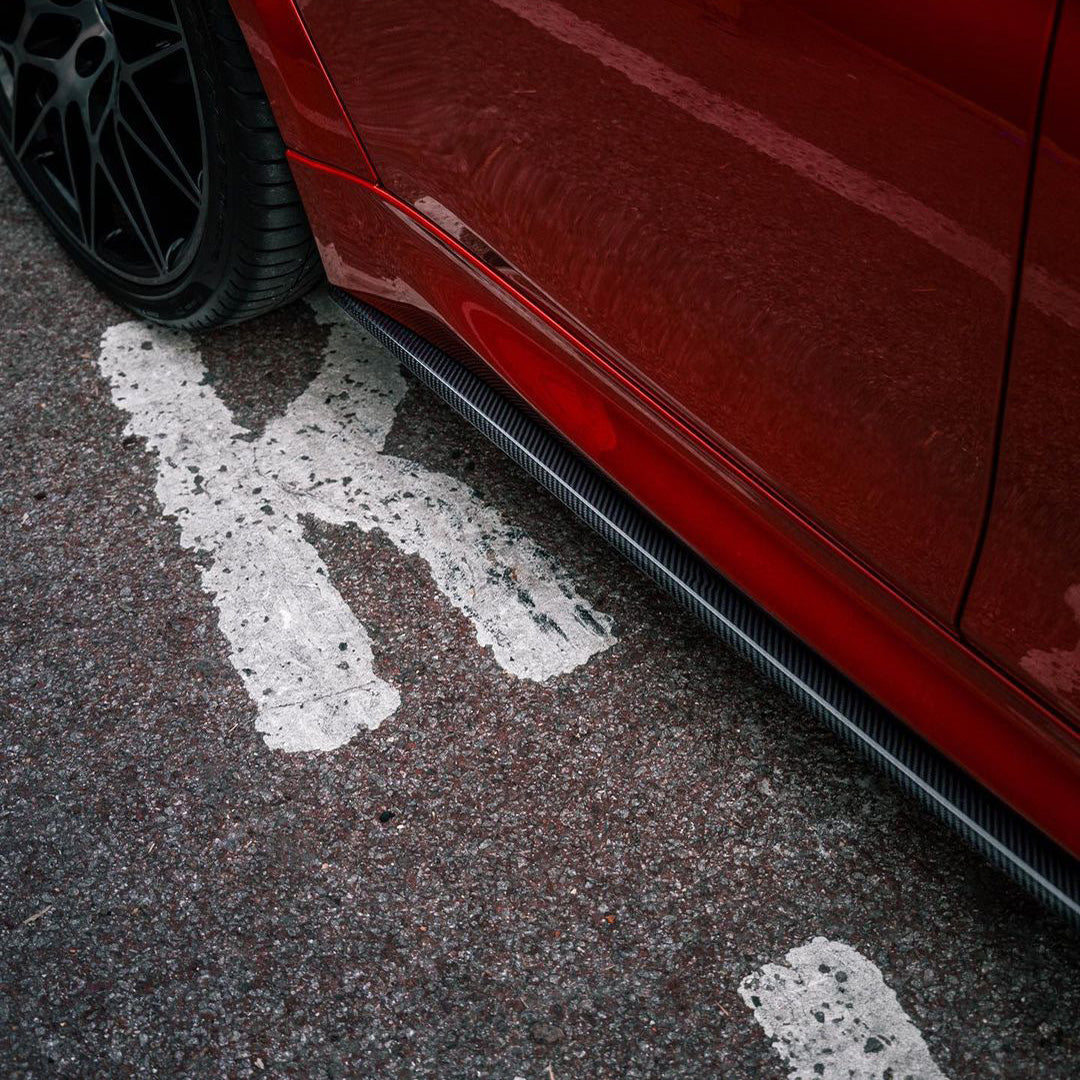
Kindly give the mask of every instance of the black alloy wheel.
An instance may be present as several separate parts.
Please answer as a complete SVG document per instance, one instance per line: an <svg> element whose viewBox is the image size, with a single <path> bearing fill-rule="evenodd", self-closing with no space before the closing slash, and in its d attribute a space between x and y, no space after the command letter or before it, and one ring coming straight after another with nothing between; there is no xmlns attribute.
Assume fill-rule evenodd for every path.
<svg viewBox="0 0 1080 1080"><path fill-rule="evenodd" d="M299 295L321 277L318 259L285 159L284 149L243 39L225 0L0 0L0 149L20 182L74 258L104 289L141 315L175 326L206 326L248 318Z"/></svg>

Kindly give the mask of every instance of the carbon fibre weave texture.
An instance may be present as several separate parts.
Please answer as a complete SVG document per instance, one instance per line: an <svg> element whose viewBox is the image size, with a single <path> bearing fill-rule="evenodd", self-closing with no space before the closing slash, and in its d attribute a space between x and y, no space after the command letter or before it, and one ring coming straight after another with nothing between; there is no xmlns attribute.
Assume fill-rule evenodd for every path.
<svg viewBox="0 0 1080 1080"><path fill-rule="evenodd" d="M935 815L959 831L1001 869L1076 924L1080 924L1080 864L878 704L741 593L554 434L459 363L388 316L335 287L330 294L346 312L383 345L391 350L412 374L476 428L650 578L703 621L727 644L790 694L862 754L879 765Z"/></svg>

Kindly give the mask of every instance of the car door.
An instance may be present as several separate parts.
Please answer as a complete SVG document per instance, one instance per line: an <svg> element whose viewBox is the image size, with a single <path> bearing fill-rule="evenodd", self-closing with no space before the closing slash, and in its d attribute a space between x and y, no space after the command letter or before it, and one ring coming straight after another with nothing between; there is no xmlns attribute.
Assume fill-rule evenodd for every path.
<svg viewBox="0 0 1080 1080"><path fill-rule="evenodd" d="M943 622L951 623L974 551L988 489L1007 317L1028 160L1029 133L1053 0L993 0L977 5L908 0L438 0L418 5L386 0L303 0L301 10L384 184L484 258L735 464L754 473L796 511Z"/></svg>
<svg viewBox="0 0 1080 1080"><path fill-rule="evenodd" d="M1037 161L996 488L985 545L961 627L967 637L1056 707L1080 721L1080 4L1066 0L1046 96L1040 150Z"/></svg>

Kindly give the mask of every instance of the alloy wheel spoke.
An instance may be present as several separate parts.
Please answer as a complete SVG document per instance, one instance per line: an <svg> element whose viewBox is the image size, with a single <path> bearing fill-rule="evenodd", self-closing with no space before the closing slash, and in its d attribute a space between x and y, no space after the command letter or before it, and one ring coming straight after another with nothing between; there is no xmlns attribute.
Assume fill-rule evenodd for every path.
<svg viewBox="0 0 1080 1080"><path fill-rule="evenodd" d="M85 120L81 113L69 106L67 114L60 117L65 153L71 185L72 201L84 243L90 245L90 217L89 164L92 160L92 150L85 128ZM75 142L81 143L76 150Z"/></svg>
<svg viewBox="0 0 1080 1080"><path fill-rule="evenodd" d="M126 78L124 84L139 105L142 112L153 128L157 136L180 171L191 191L199 193L199 186L196 180L192 177L173 144L163 129L150 105L133 79ZM126 121L125 126L130 128L131 124Z"/></svg>
<svg viewBox="0 0 1080 1080"><path fill-rule="evenodd" d="M124 131L138 147L141 151L174 186L181 193L196 206L200 205L201 196L197 188L193 188L189 183L186 175L180 176L173 170L168 167L145 141L123 117L119 115L118 122Z"/></svg>
<svg viewBox="0 0 1080 1080"><path fill-rule="evenodd" d="M47 116L55 107L56 97L54 93L41 107L37 115L15 148L15 157L22 159L42 125Z"/></svg>
<svg viewBox="0 0 1080 1080"><path fill-rule="evenodd" d="M88 243L91 253L97 254L97 195L99 167L96 160L92 160L90 169L89 188L89 228Z"/></svg>
<svg viewBox="0 0 1080 1080"><path fill-rule="evenodd" d="M150 67L171 57L184 52L184 42L176 41L165 46L136 61L125 63L125 71L130 75L134 75Z"/></svg>
<svg viewBox="0 0 1080 1080"><path fill-rule="evenodd" d="M13 78L13 88L11 104L11 138L13 146L21 140L22 115L25 110L23 103L27 93L27 65L23 63L16 63Z"/></svg>
<svg viewBox="0 0 1080 1080"><path fill-rule="evenodd" d="M174 22L170 22L126 6L111 2L106 2L106 9L113 15L117 15L137 21L145 25L161 30L176 32L179 26Z"/></svg>
<svg viewBox="0 0 1080 1080"><path fill-rule="evenodd" d="M0 70L0 77L5 82L6 94L10 102L10 114L8 118L8 125L9 129L6 133L13 146L15 137L14 126L16 74L19 66L14 53L3 47L0 51L0 63L6 68L6 72Z"/></svg>
<svg viewBox="0 0 1080 1080"><path fill-rule="evenodd" d="M143 247L160 273L164 268L164 260L156 239L149 239L146 232L146 227L140 219L142 215L137 215L129 205L127 199L108 166L103 159L100 163L100 169L118 203L119 207L127 218L134 234Z"/></svg>
<svg viewBox="0 0 1080 1080"><path fill-rule="evenodd" d="M5 9L14 0L0 0L0 143L59 229L94 259L126 280L156 284L170 281L186 269L203 221L205 198L205 132L195 74L178 0L29 0L18 19Z"/></svg>
<svg viewBox="0 0 1080 1080"><path fill-rule="evenodd" d="M76 185L74 167L71 160L69 145L65 138L64 143L64 156L70 187L65 193L70 208L74 213L78 225L78 229L84 244L87 242L87 236L86 229Z"/></svg>
<svg viewBox="0 0 1080 1080"><path fill-rule="evenodd" d="M155 259L161 270L165 269L167 261L152 218L130 162L119 127L115 132L120 159L145 226L146 235L153 247Z"/></svg>
<svg viewBox="0 0 1080 1080"><path fill-rule="evenodd" d="M70 209L78 216L78 204L75 195L74 167L71 158L64 117L58 111L57 116L58 122L56 126L60 134L59 143L63 165L63 171L67 174L68 184L65 188L61 179L57 176L58 186Z"/></svg>

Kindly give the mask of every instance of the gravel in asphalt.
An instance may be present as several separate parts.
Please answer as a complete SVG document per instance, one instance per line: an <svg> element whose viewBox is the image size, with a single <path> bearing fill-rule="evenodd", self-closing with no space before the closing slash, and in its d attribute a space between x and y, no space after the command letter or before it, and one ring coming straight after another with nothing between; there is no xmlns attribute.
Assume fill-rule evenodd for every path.
<svg viewBox="0 0 1080 1080"><path fill-rule="evenodd" d="M610 620L611 643L543 682L513 674L477 637L477 622L434 581L428 562L375 525L302 516L302 539L370 643L374 677L397 690L401 703L372 730L361 726L334 750L273 750L259 728L260 708L232 658L218 605L203 585L214 552L194 546L158 497L160 457L119 406L99 363L104 331L129 319L73 268L5 173L0 176L0 887L0 1062L6 1076L114 1076L761 1077L840 1075L830 1057L806 1058L793 1042L774 1050L777 994L803 994L817 976L806 957L845 956L866 1003L859 1069L901 1043L948 1077L1074 1077L1080 1056L1078 938L712 638L416 383L407 383L380 451L444 476L498 514L508 534L547 552L582 605ZM330 328L304 302L260 321L194 338L206 388L257 441L320 374ZM842 1012L847 971L829 1001Z"/></svg>

